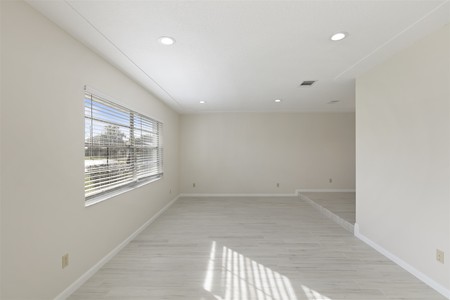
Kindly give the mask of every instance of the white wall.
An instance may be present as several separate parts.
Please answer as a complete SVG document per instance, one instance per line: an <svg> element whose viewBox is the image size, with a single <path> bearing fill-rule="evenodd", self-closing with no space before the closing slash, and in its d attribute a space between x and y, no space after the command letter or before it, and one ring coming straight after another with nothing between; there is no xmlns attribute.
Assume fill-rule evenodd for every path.
<svg viewBox="0 0 450 300"><path fill-rule="evenodd" d="M183 115L180 119L180 188L182 193L247 194L292 194L297 189L354 189L355 173L354 167L355 143L354 113L217 113L209 114ZM332 183L328 183L330 178L334 179ZM278 189L276 183L281 183ZM196 183L195 189L192 183Z"/></svg>
<svg viewBox="0 0 450 300"><path fill-rule="evenodd" d="M450 32L450 24L429 36L357 79L356 90L356 183L357 196L356 216L360 233L444 287L450 289ZM446 264L440 264L435 259L436 247L446 252Z"/></svg>
<svg viewBox="0 0 450 300"><path fill-rule="evenodd" d="M14 1L1 1L2 8L1 21L1 187L1 247L2 299L52 299L144 223L178 194L178 115L120 72L50 22L25 3ZM163 179L90 207L84 206L84 122L83 87L86 84L113 97L128 107L164 122L164 159L165 174ZM61 269L61 255L70 253L70 265L65 270Z"/></svg>

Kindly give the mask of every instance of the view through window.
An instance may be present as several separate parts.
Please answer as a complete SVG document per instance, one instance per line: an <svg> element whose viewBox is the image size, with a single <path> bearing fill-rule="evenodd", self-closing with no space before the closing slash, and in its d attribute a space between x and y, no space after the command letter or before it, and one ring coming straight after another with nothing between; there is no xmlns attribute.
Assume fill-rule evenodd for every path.
<svg viewBox="0 0 450 300"><path fill-rule="evenodd" d="M90 93L86 92L84 97L85 117L85 196L86 200L124 188L134 187L144 182L162 177L162 152L161 139L162 123L148 117Z"/></svg>

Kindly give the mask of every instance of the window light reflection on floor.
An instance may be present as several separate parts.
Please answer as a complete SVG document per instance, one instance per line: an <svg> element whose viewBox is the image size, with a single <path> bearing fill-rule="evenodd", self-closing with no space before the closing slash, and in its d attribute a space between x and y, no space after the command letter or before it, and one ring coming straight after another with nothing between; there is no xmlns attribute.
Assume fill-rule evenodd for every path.
<svg viewBox="0 0 450 300"><path fill-rule="evenodd" d="M305 298L298 299L289 279L277 272L223 245L220 253L217 253L218 247L216 241L212 241L210 255L203 287L207 291L211 293L217 300L300 300ZM301 285L307 300L333 300L304 285Z"/></svg>
<svg viewBox="0 0 450 300"><path fill-rule="evenodd" d="M294 290L288 278L253 260L227 247L223 246L221 250L221 259L217 257L218 246L214 240L212 244L203 287L214 296L217 300L251 300L255 299L260 300L298 300ZM310 298L313 299L323 299L321 298ZM323 298L324 300L329 298Z"/></svg>
<svg viewBox="0 0 450 300"><path fill-rule="evenodd" d="M308 300L331 300L331 299L327 297L322 295L316 291L307 287L307 286L302 285L302 288L304 292L308 298Z"/></svg>

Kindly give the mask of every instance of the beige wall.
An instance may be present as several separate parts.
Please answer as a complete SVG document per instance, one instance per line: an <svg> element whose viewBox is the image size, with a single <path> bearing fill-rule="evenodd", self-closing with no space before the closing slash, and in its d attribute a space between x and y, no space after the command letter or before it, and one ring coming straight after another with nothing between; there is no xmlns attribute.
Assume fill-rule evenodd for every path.
<svg viewBox="0 0 450 300"><path fill-rule="evenodd" d="M76 41L23 2L2 1L1 48L1 141L1 243L2 299L52 299L125 239L178 194L178 115L110 65ZM164 162L165 174L163 179L90 207L84 206L84 122L83 87L86 84L113 97L128 107L164 122ZM61 255L70 253L70 267L61 270Z"/></svg>
<svg viewBox="0 0 450 300"><path fill-rule="evenodd" d="M356 216L360 232L374 242L444 287L450 288L450 264L448 259L444 265L435 260L436 248L443 249L450 258L450 24L431 35L375 68L357 80L356 89L356 174L357 206Z"/></svg>
<svg viewBox="0 0 450 300"><path fill-rule="evenodd" d="M180 120L180 187L182 193L247 194L261 193L270 194L292 194L297 189L354 189L354 130L354 113L218 113L209 114L183 115ZM278 189L275 183L281 183ZM195 189L192 183L196 183ZM331 177L333 182L329 183Z"/></svg>

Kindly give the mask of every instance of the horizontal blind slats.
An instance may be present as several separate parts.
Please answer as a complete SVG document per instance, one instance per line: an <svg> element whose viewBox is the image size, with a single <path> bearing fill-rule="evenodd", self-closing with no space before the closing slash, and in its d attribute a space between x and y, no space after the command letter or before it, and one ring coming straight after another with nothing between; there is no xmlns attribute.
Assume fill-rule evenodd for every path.
<svg viewBox="0 0 450 300"><path fill-rule="evenodd" d="M139 181L162 177L162 150L160 138L162 123L130 110L105 99L86 93L84 101L85 107L85 195L86 199L123 187L132 185Z"/></svg>

